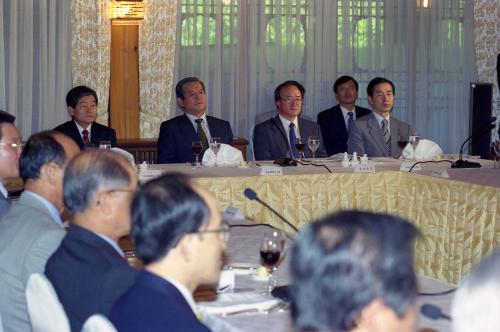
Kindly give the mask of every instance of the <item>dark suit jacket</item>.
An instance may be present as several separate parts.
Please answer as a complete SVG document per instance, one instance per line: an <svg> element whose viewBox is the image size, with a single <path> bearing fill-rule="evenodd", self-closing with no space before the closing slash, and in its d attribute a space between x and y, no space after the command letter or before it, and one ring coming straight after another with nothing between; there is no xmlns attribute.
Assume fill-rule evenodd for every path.
<svg viewBox="0 0 500 332"><path fill-rule="evenodd" d="M166 163L176 163L195 162L195 157L192 152L191 147L192 141L198 141L199 139L197 132L187 116L184 114L163 122L161 125L158 141L158 158L157 162L161 164ZM213 117L207 116L207 123L212 137L220 137L222 143L231 145L233 141L233 134L229 122ZM198 160L202 160L203 154L201 154Z"/></svg>
<svg viewBox="0 0 500 332"><path fill-rule="evenodd" d="M170 283L164 279L143 269L138 276L134 285L117 301L113 307L110 315L110 319L119 332L134 332L138 331L145 332L178 332L182 331L197 332L206 332L210 331L206 326L199 322L189 305L180 292Z"/></svg>
<svg viewBox="0 0 500 332"><path fill-rule="evenodd" d="M102 141L110 141L113 148L116 146L116 134L115 130L109 127L93 122L91 127L90 138L90 143L95 147L99 147L99 143ZM61 132L72 138L78 145L83 150L84 146L81 135L78 130L78 128L73 120L70 120L54 128L54 130Z"/></svg>
<svg viewBox="0 0 500 332"><path fill-rule="evenodd" d="M289 157L291 155L288 143L288 127L286 131L278 115L255 126L253 136L253 147L255 160L272 160ZM321 137L321 132L318 124L308 120L298 117L300 134L301 137L307 140L309 136L319 136L321 141L320 146L316 152L315 157L327 157L324 148L323 140ZM306 147L304 150L306 158L311 158L313 153Z"/></svg>
<svg viewBox="0 0 500 332"><path fill-rule="evenodd" d="M138 272L128 266L126 262L111 245L92 232L76 225L70 225L67 234L59 247L49 259L44 272L53 285L69 319L72 331L80 332L84 321L93 314L98 313L108 316L113 304L133 283Z"/></svg>
<svg viewBox="0 0 500 332"><path fill-rule="evenodd" d="M317 121L320 126L326 151L329 155L333 155L337 153L342 153L347 151L348 132L341 109L339 104L331 108L323 111L318 114ZM355 113L356 119L360 118L371 113L371 110L359 106L355 106Z"/></svg>
<svg viewBox="0 0 500 332"><path fill-rule="evenodd" d="M358 155L366 154L370 157L387 157L389 156L386 150L386 147L380 127L375 115L371 114L354 121L349 134L348 145L348 152L350 153L357 152ZM410 125L391 116L390 121L391 151L391 156L396 157L400 157L402 150L398 144L399 136L413 135L414 132Z"/></svg>

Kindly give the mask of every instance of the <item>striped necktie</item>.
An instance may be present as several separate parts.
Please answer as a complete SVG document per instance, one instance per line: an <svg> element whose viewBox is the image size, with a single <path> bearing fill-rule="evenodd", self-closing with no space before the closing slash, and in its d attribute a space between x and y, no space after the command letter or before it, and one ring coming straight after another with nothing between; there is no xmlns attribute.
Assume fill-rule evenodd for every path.
<svg viewBox="0 0 500 332"><path fill-rule="evenodd" d="M203 119L196 119L195 121L197 124L197 133L200 141L202 145L203 149L208 149L209 145L208 143L208 139L204 130L202 126Z"/></svg>
<svg viewBox="0 0 500 332"><path fill-rule="evenodd" d="M296 142L295 125L292 121L289 125L289 139L292 156L289 157L294 158L292 159L299 157L299 154L297 149L295 145Z"/></svg>
<svg viewBox="0 0 500 332"><path fill-rule="evenodd" d="M82 140L84 145L86 145L90 143L89 138L89 131L87 129L83 129L85 130L82 130Z"/></svg>
<svg viewBox="0 0 500 332"><path fill-rule="evenodd" d="M386 149L388 153L389 157L391 154L391 138L388 126L388 121L387 119L383 119L382 121L382 125L381 130L383 135L384 141L386 145Z"/></svg>

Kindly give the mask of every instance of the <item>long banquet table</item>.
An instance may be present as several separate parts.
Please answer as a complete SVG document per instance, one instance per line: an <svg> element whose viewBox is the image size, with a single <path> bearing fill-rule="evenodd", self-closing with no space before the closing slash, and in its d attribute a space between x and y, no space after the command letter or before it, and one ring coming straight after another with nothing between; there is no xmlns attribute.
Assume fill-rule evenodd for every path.
<svg viewBox="0 0 500 332"><path fill-rule="evenodd" d="M419 228L421 235L416 244L416 270L420 274L455 284L485 255L500 244L500 169L493 169L493 161L481 160L483 167L479 169L451 169L449 163L423 164L421 171L405 172L399 171L401 161L385 158L375 158L371 161L378 170L374 173L354 173L351 168L343 168L338 161L319 160L331 170L331 174L323 167L303 166L283 168L283 176L260 176L260 167L265 163L251 163L249 168L208 167L194 168L189 164L150 165L150 169L156 169L168 172L181 172L193 176L198 183L213 192L222 208L235 207L241 210L245 218L279 227L287 231L291 231L282 221L256 202L247 200L242 193L248 187L256 191L261 199L273 207L299 228L312 221L334 211L352 209L395 214L409 220ZM449 180L432 176L432 172L447 169Z"/></svg>

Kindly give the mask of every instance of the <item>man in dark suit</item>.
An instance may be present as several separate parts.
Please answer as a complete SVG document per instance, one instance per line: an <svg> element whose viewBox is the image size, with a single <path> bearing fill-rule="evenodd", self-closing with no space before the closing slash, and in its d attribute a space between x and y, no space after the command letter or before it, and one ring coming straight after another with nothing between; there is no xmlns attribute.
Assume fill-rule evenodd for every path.
<svg viewBox="0 0 500 332"><path fill-rule="evenodd" d="M62 186L64 171L68 161L81 151L72 139L61 133L52 131L34 134L28 140L19 160L20 174L24 181L24 190L18 201L14 202L9 210L0 222L0 292L0 310L6 331L31 331L32 327L28 316L25 291L28 280L32 273L43 273L47 260L58 247L65 234L60 214L64 207Z"/></svg>
<svg viewBox="0 0 500 332"><path fill-rule="evenodd" d="M117 243L120 237L130 233L130 205L137 186L137 176L135 170L126 158L113 151L97 149L87 149L71 161L66 170L63 184L66 207L72 215L70 227L60 246L49 259L46 266L45 273L53 285L69 319L72 331L81 331L82 325L89 316L98 313L108 316L114 301L128 289L135 279L137 272L126 264L123 253Z"/></svg>
<svg viewBox="0 0 500 332"><path fill-rule="evenodd" d="M404 136L413 135L414 132L410 125L397 119L391 115L394 104L395 85L389 80L381 77L376 77L369 82L367 89L368 100L373 110L371 114L354 121L349 134L348 145L348 153L357 152L358 155L366 154L370 157L399 157L403 151L398 144L399 137Z"/></svg>
<svg viewBox="0 0 500 332"><path fill-rule="evenodd" d="M140 273L135 283L115 304L109 317L119 332L152 331L175 332L179 331L202 332L211 331L198 320L195 313L196 307L192 294L199 285L213 284L217 282L222 264L222 255L229 232L227 225L223 224L214 197L207 191L192 183L184 176L177 174L166 174L143 185L134 199L132 210L133 214L132 234L138 255L142 258L145 268Z"/></svg>
<svg viewBox="0 0 500 332"><path fill-rule="evenodd" d="M95 122L97 115L97 108L98 100L96 92L92 89L86 86L78 86L71 89L67 94L66 99L67 109L72 119L58 126L54 129L67 135L73 139L82 150L86 146L98 147L101 141L105 141L110 142L112 147L116 147L116 133L114 129Z"/></svg>
<svg viewBox="0 0 500 332"><path fill-rule="evenodd" d="M313 122L299 117L302 109L302 104L305 93L304 87L299 83L295 81L286 81L278 86L275 90L274 94L275 104L278 112L277 116L256 125L254 129L253 138L253 147L255 160L271 160L285 158L297 158L301 157L295 145L296 139L301 138L307 143L309 136L317 136L320 140L320 145L315 154L316 157L324 157L326 156L319 126ZM304 153L305 157L312 157L312 153L308 148L304 148Z"/></svg>
<svg viewBox="0 0 500 332"><path fill-rule="evenodd" d="M200 141L204 150L206 150L211 137L221 137L221 143L231 145L233 140L233 135L229 122L210 116L206 116L206 93L204 83L197 78L193 77L187 77L178 82L176 86L177 105L183 110L184 114L163 122L161 126L157 145L158 149L158 163L174 163L195 162L195 157L192 151L192 141ZM199 156L201 161L202 155Z"/></svg>
<svg viewBox="0 0 500 332"><path fill-rule="evenodd" d="M8 193L4 185L7 179L17 177L19 176L18 160L20 155L22 146L21 143L21 135L14 124L15 118L14 116L4 111L0 110L0 220L10 206L10 202L8 199Z"/></svg>
<svg viewBox="0 0 500 332"><path fill-rule="evenodd" d="M358 95L359 84L353 77L347 76L341 76L334 83L333 88L338 104L329 109L323 111L318 114L317 121L320 126L326 150L329 156L347 151L348 129L353 121L366 115L370 114L371 110L355 105Z"/></svg>

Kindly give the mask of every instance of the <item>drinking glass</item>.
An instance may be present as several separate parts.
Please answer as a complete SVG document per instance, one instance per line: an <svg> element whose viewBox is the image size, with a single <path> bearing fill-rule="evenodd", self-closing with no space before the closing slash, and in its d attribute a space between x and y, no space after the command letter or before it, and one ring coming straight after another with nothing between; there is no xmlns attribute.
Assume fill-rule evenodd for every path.
<svg viewBox="0 0 500 332"><path fill-rule="evenodd" d="M111 149L111 142L109 141L100 141L99 144L99 148L102 149Z"/></svg>
<svg viewBox="0 0 500 332"><path fill-rule="evenodd" d="M221 138L219 137L211 137L209 145L210 149L211 149L215 156L215 163L217 166L217 155L220 149L221 143Z"/></svg>
<svg viewBox="0 0 500 332"><path fill-rule="evenodd" d="M295 146L296 148L299 153L299 159L304 157L305 140L301 138L296 138Z"/></svg>
<svg viewBox="0 0 500 332"><path fill-rule="evenodd" d="M201 141L193 141L192 144L192 152L195 156L195 167L198 168L200 167L199 158L199 156L202 151L203 150Z"/></svg>
<svg viewBox="0 0 500 332"><path fill-rule="evenodd" d="M500 140L496 140L493 144L494 152L496 156L495 159L495 168L500 168Z"/></svg>
<svg viewBox="0 0 500 332"><path fill-rule="evenodd" d="M309 136L308 139L308 146L309 148L312 152L312 157L314 160L315 156L315 153L319 147L320 143L320 139L319 136Z"/></svg>
<svg viewBox="0 0 500 332"><path fill-rule="evenodd" d="M411 145L414 151L414 156L415 156L415 152L418 146L420 140L420 136L416 135L410 135L412 136L408 136L408 141ZM413 158L415 159L415 157Z"/></svg>
<svg viewBox="0 0 500 332"><path fill-rule="evenodd" d="M403 152L403 151L407 145L409 141L409 137L405 135L401 135L403 136L399 136L398 140L398 144L401 150L401 155L404 159Z"/></svg>
<svg viewBox="0 0 500 332"><path fill-rule="evenodd" d="M284 238L281 233L281 232L277 230L273 230L271 233L267 233L264 237L261 244L260 248L260 252L261 264L267 269L269 278L267 287L264 292L270 294L276 285L276 281L273 275L277 265L280 261L280 257L282 253L284 245Z"/></svg>

